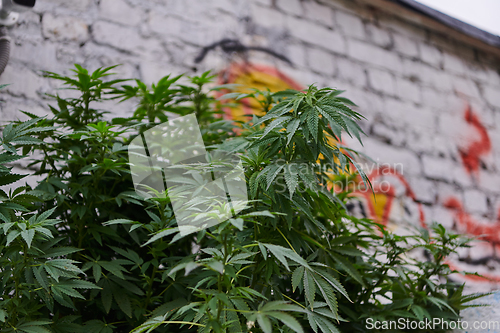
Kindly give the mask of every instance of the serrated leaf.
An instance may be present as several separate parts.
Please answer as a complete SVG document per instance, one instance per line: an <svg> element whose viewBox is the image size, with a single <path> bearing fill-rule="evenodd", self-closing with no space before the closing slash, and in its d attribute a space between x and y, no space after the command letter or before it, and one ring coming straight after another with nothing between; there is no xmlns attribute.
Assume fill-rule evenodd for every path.
<svg viewBox="0 0 500 333"><path fill-rule="evenodd" d="M304 290L306 297L309 302L312 310L315 298L316 287L314 279L311 274L312 274L310 271L306 270L304 272L304 279L303 277L304 283Z"/></svg>
<svg viewBox="0 0 500 333"><path fill-rule="evenodd" d="M308 113L307 120L307 124L309 131L311 134L314 140L317 141L318 139L318 128L319 118L317 112L313 109Z"/></svg>
<svg viewBox="0 0 500 333"><path fill-rule="evenodd" d="M35 230L31 229L29 229L21 232L21 236L25 241L29 249L31 246L33 239L35 235Z"/></svg>
<svg viewBox="0 0 500 333"><path fill-rule="evenodd" d="M272 333L272 324L270 320L266 315L259 313L257 313L256 316L257 321L264 333Z"/></svg>
<svg viewBox="0 0 500 333"><path fill-rule="evenodd" d="M304 332L301 325L300 324L295 318L288 314L274 311L269 313L269 316L276 318L288 327L297 333L304 333Z"/></svg>
<svg viewBox="0 0 500 333"><path fill-rule="evenodd" d="M298 177L297 166L294 164L288 164L284 169L285 181L287 185L288 191L289 189L290 198L292 197L295 192L296 188L298 184Z"/></svg>
<svg viewBox="0 0 500 333"><path fill-rule="evenodd" d="M300 267L297 267L292 275L292 289L294 293L295 291L295 290L300 284L304 275L304 267L302 266L298 266Z"/></svg>
<svg viewBox="0 0 500 333"><path fill-rule="evenodd" d="M291 121L290 121L286 129L287 133L287 145L289 144L296 132L300 124L300 120L299 119L295 119Z"/></svg>

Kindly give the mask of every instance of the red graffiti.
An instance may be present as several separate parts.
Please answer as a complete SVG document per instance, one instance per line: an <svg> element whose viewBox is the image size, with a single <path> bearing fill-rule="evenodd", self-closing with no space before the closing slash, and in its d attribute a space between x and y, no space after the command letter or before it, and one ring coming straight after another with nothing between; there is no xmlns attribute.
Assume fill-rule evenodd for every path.
<svg viewBox="0 0 500 333"><path fill-rule="evenodd" d="M482 240L492 243L496 243L500 244L500 220L493 224L488 224L479 222L474 219L467 213L458 199L452 197L447 200L444 204L444 206L451 209L455 211L456 218L459 229L469 235L477 237Z"/></svg>
<svg viewBox="0 0 500 333"><path fill-rule="evenodd" d="M463 278L464 278L469 281L473 282L484 283L500 283L500 277L489 274L484 274L484 273L479 276L480 275L465 274L461 274ZM448 261L444 262L449 266L452 271L456 271L460 272L464 270L459 268L459 267Z"/></svg>
<svg viewBox="0 0 500 333"><path fill-rule="evenodd" d="M460 150L460 155L464 166L469 174L476 173L479 171L480 163L480 157L490 152L491 148L491 142L487 131L485 127L481 123L478 116L473 112L469 105L465 114L465 118L466 122L472 126L477 130L481 137L476 141L470 143L468 147Z"/></svg>
<svg viewBox="0 0 500 333"><path fill-rule="evenodd" d="M422 227L427 228L425 221L425 215L421 203L417 202L416 197L405 177L392 167L387 165L379 166L369 174L368 177L374 186L373 190L375 194L384 194L387 201L382 215L380 221L383 225L387 225L393 199L395 196L395 190L393 185L389 183L384 184L388 188L381 188L382 184L378 184L377 180L385 176L391 176L396 178L401 182L405 189L405 195L418 204L419 216L419 222ZM373 217L377 217L376 210L377 212L376 204L373 199L373 194L369 191L356 191L352 194L365 197L367 200L370 213Z"/></svg>

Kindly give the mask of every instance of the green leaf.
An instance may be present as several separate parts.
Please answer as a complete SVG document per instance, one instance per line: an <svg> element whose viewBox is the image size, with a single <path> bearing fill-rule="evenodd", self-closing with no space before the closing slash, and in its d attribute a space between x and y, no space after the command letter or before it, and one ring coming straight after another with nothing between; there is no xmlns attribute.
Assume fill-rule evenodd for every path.
<svg viewBox="0 0 500 333"><path fill-rule="evenodd" d="M26 177L27 175L9 174L10 175L6 175L0 176L0 186L11 184Z"/></svg>
<svg viewBox="0 0 500 333"><path fill-rule="evenodd" d="M25 241L28 246L28 248L30 248L35 234L35 230L31 229L29 229L21 232L21 236Z"/></svg>
<svg viewBox="0 0 500 333"><path fill-rule="evenodd" d="M119 307L127 316L131 318L132 316L132 308L131 304L130 299L127 294L117 286L116 287L113 283L112 293L113 291L113 296L115 299Z"/></svg>
<svg viewBox="0 0 500 333"><path fill-rule="evenodd" d="M313 276L314 281L319 290L327 304L330 309L335 316L338 317L337 311L338 311L337 303L337 299L333 290L322 278L318 276L318 277Z"/></svg>
<svg viewBox="0 0 500 333"><path fill-rule="evenodd" d="M20 234L21 233L17 230L14 230L8 233L6 241L6 246L10 246L8 245L17 238Z"/></svg>
<svg viewBox="0 0 500 333"><path fill-rule="evenodd" d="M175 228L168 228L161 230L158 232L145 243L141 246L143 246L147 245L159 239L164 237L178 232L179 230L177 227Z"/></svg>
<svg viewBox="0 0 500 333"><path fill-rule="evenodd" d="M306 269L302 266L298 266L300 267L296 268L292 276L292 289L294 293L295 291L295 290L300 284L304 275L304 269Z"/></svg>
<svg viewBox="0 0 500 333"><path fill-rule="evenodd" d="M315 282L311 272L305 269L304 274L304 289L306 297L312 309L314 304L316 288Z"/></svg>
<svg viewBox="0 0 500 333"><path fill-rule="evenodd" d="M272 324L269 318L265 315L261 313L257 313L256 315L257 321L264 333L272 333Z"/></svg>
<svg viewBox="0 0 500 333"><path fill-rule="evenodd" d="M300 120L299 119L295 119L291 121L290 121L286 129L287 133L288 133L287 138L287 144L288 146L290 142L294 136L300 124Z"/></svg>
<svg viewBox="0 0 500 333"><path fill-rule="evenodd" d="M274 312L268 312L269 316L276 318L282 322L284 324L297 333L304 333L303 329L299 323L295 318L288 314L280 312L272 311Z"/></svg>
<svg viewBox="0 0 500 333"><path fill-rule="evenodd" d="M318 115L315 110L310 110L307 116L307 123L309 131L311 134L314 140L317 141L318 139L318 127L319 119Z"/></svg>
<svg viewBox="0 0 500 333"><path fill-rule="evenodd" d="M293 195L295 191L298 184L298 173L297 166L294 164L288 164L284 169L285 181L287 185L290 194L290 198L294 196Z"/></svg>
<svg viewBox="0 0 500 333"><path fill-rule="evenodd" d="M278 174L285 166L284 164L280 165L274 164L269 167L269 171L267 173L267 190L271 185L272 183L275 179Z"/></svg>
<svg viewBox="0 0 500 333"><path fill-rule="evenodd" d="M264 137L270 132L277 127L281 125L285 126L292 118L293 117L288 116L284 116L274 120L268 125L265 128L264 134L261 136Z"/></svg>

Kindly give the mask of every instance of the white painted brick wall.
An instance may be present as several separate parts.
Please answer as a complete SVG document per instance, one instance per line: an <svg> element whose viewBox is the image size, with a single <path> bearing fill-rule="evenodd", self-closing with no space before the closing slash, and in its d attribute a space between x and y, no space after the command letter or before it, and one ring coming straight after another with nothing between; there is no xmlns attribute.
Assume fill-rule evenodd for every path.
<svg viewBox="0 0 500 333"><path fill-rule="evenodd" d="M312 22L292 17L288 17L287 25L292 35L293 36L303 41L334 52L342 54L346 53L346 43L343 37L339 34L328 28Z"/></svg>
<svg viewBox="0 0 500 333"><path fill-rule="evenodd" d="M488 209L487 202L487 196L482 192L478 190L467 190L464 192L465 202L465 206L468 211L475 213L485 214L486 213Z"/></svg>
<svg viewBox="0 0 500 333"><path fill-rule="evenodd" d="M136 26L142 21L144 13L142 8L138 7L138 8L130 6L125 0L101 0L100 5L100 17L104 19L125 25L132 26Z"/></svg>
<svg viewBox="0 0 500 333"><path fill-rule="evenodd" d="M394 76L389 72L383 70L375 69L368 69L368 75L369 81L371 88L376 91L384 93L392 96L396 94L396 82Z"/></svg>
<svg viewBox="0 0 500 333"><path fill-rule="evenodd" d="M418 58L419 54L418 43L409 38L405 36L403 36L397 33L393 33L392 38L393 36L394 42L394 47L396 51L406 56L414 58Z"/></svg>
<svg viewBox="0 0 500 333"><path fill-rule="evenodd" d="M331 8L312 1L303 2L305 13L305 17L318 23L324 25L328 27L332 27L334 21L333 16L334 12Z"/></svg>
<svg viewBox="0 0 500 333"><path fill-rule="evenodd" d="M54 93L54 83L40 76L40 69L66 73L75 61L92 69L119 63L123 64L117 71L124 77L138 76L150 84L167 74L193 73L193 60L202 47L223 38L236 38L248 45L265 46L285 55L295 64L291 67L260 53L251 53L250 60L276 66L303 85L314 82L348 90L345 94L359 105L358 110L368 118L361 126L370 134L363 150L381 163L404 164L404 176L420 201L425 203L427 216L452 228L454 213L442 206L449 197L456 197L470 214L495 220L500 201L500 59L431 31L397 17L374 11L355 2L340 0L231 0L189 1L167 0L162 1L118 0L40 0L33 11L21 14L20 23L8 30L14 41L10 63L0 78L0 84L11 84L0 92L0 121L22 118L18 110L23 109L39 114L47 113L45 93ZM478 132L463 119L467 105L471 105L488 132L492 150L480 156L482 168L474 175L468 174L461 161L460 152L479 139ZM197 65L198 71L211 69L220 70L237 57L217 51L209 54L203 63ZM130 112L133 104L121 106L114 111L116 115ZM354 147L359 147L349 138L345 141ZM496 272L500 277L500 266Z"/></svg>
<svg viewBox="0 0 500 333"><path fill-rule="evenodd" d="M337 25L341 28L345 35L352 38L365 39L365 29L362 21L359 17L341 11L337 11L335 17Z"/></svg>
<svg viewBox="0 0 500 333"><path fill-rule="evenodd" d="M42 25L44 37L61 42L72 41L82 43L86 41L89 37L88 28L84 21L76 17L66 16L55 16L47 12L43 17Z"/></svg>
<svg viewBox="0 0 500 333"><path fill-rule="evenodd" d="M331 54L322 50L310 48L308 51L308 57L309 67L314 71L323 75L330 76L334 75L336 71L335 62L334 63L335 57Z"/></svg>
<svg viewBox="0 0 500 333"><path fill-rule="evenodd" d="M353 39L348 41L349 56L360 61L380 67L391 71L398 72L402 71L401 59L396 53L385 50L377 46L372 45L365 42L360 41Z"/></svg>
<svg viewBox="0 0 500 333"><path fill-rule="evenodd" d="M431 65L435 67L440 68L442 65L443 57L441 52L436 46L427 44L426 43L422 43L421 45L420 43L420 53L422 61Z"/></svg>

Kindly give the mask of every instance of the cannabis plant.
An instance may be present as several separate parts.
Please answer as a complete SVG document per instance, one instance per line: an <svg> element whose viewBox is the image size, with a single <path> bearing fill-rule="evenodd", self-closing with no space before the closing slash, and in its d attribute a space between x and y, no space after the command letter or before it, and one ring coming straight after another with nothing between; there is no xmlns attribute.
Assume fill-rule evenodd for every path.
<svg viewBox="0 0 500 333"><path fill-rule="evenodd" d="M52 94L51 117L41 119L27 112L31 121L10 123L3 129L0 177L0 186L11 184L24 176L12 174L9 164L35 151L30 166L41 179L35 188L24 186L0 192L0 326L3 332L82 332L91 333L126 332L365 332L367 319L386 320L458 319L465 303L482 295L462 295L463 286L453 284L448 277L453 273L444 260L460 247L468 246L468 240L449 233L440 225L407 236L394 235L373 221L352 217L346 209L349 193L330 191L326 185L334 173L338 178L357 177L369 187L370 183L356 162L356 152L340 145L342 135L352 135L360 140L363 134L358 124L364 118L350 107L354 104L335 89L310 87L305 91L256 91L251 94L228 93L215 100L213 91L229 92L230 86L213 86L209 72L196 77L165 77L150 87L139 80L128 82L110 79L112 67L90 72L76 65L74 77L45 73L49 77L80 93L71 99ZM221 223L187 235L179 232L170 192L143 197L134 192L127 146L147 130L164 122L188 114L196 115L207 150L236 155L243 163L249 201L245 210ZM241 98L255 98L265 115L236 123L220 118L225 101L237 102ZM127 117L106 119L107 111L96 108L104 100L136 100L137 110ZM213 172L213 164L198 163L192 167L207 173ZM411 254L420 250L427 254L427 260L416 260Z"/></svg>

